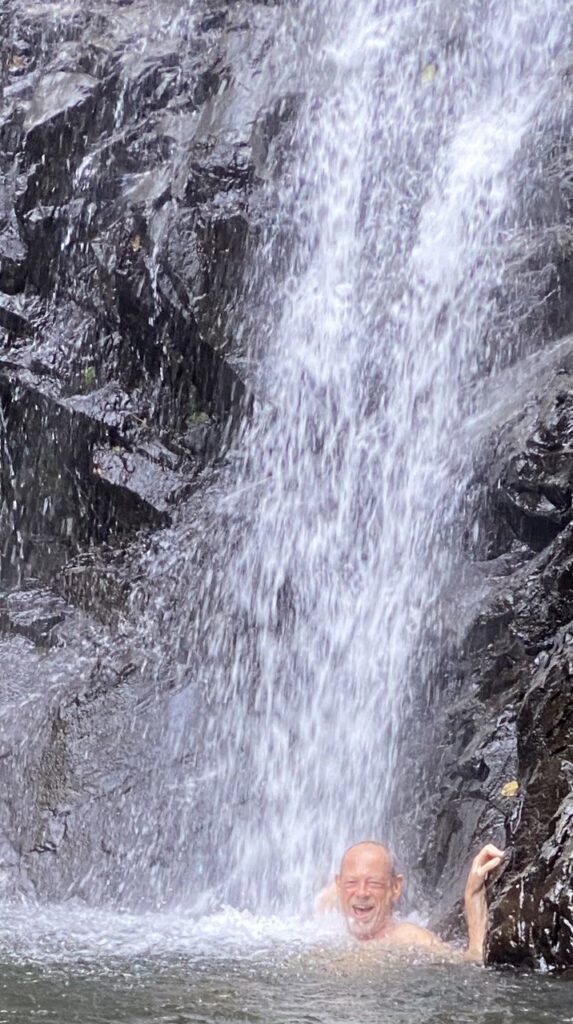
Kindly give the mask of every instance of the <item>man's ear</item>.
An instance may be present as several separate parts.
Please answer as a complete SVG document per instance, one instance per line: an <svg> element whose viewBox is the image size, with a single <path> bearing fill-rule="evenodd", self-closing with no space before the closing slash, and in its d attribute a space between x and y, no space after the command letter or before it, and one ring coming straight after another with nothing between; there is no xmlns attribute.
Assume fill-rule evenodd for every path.
<svg viewBox="0 0 573 1024"><path fill-rule="evenodd" d="M340 875L336 873L334 881L337 891L339 891L340 887Z"/></svg>
<svg viewBox="0 0 573 1024"><path fill-rule="evenodd" d="M404 876L399 874L393 875L392 884L392 891L393 903L397 902L400 897L401 896L404 884Z"/></svg>

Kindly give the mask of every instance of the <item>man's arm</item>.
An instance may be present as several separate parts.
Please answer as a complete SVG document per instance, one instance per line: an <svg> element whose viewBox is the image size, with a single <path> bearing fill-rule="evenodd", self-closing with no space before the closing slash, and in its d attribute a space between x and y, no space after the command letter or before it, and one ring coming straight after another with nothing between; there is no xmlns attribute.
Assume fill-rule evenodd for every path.
<svg viewBox="0 0 573 1024"><path fill-rule="evenodd" d="M487 926L487 908L486 883L487 878L503 861L504 853L492 844L487 844L474 858L467 880L464 897L465 910L468 932L468 948L464 953L445 943L437 936L426 929L406 923L398 926L395 935L399 943L413 947L424 947L434 951L450 959L483 962L485 941Z"/></svg>
<svg viewBox="0 0 573 1024"><path fill-rule="evenodd" d="M338 904L338 900L336 884L334 882L320 891L314 902L314 916L321 916L329 913L337 909Z"/></svg>
<svg viewBox="0 0 573 1024"><path fill-rule="evenodd" d="M504 852L491 844L487 844L477 855L473 860L466 885L464 899L465 910L468 932L468 948L464 958L483 963L484 955L484 948L487 926L487 909L486 880L489 874L501 864L504 858Z"/></svg>

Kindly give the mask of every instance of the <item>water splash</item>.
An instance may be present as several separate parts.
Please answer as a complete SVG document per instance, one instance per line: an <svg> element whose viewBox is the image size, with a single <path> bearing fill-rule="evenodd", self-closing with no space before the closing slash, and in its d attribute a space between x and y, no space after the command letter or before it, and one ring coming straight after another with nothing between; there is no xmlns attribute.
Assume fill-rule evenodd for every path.
<svg viewBox="0 0 573 1024"><path fill-rule="evenodd" d="M298 948L344 946L344 932L332 921L302 923L299 919L264 918L225 907L218 913L196 919L181 913L115 913L93 910L87 916L83 907L67 905L45 908L12 907L0 930L0 956L16 962L26 959L44 964L103 961L121 958L133 962L143 957L158 962L164 957L197 956L208 957L214 961L227 959L231 955L252 956L285 950L291 954Z"/></svg>

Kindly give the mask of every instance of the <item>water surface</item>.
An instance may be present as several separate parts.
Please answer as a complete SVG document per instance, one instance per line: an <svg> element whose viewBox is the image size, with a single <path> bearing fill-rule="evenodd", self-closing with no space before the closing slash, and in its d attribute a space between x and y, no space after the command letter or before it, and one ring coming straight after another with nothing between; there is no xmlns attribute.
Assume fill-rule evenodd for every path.
<svg viewBox="0 0 573 1024"><path fill-rule="evenodd" d="M150 1021L165 1024L224 1021L269 1024L327 1024L340 1021L373 1024L535 1024L573 1021L569 983L545 976L519 976L468 965L372 956L350 943L334 923L317 924L261 918L229 910L222 914L197 920L183 914L124 915L63 908L25 910L6 906L0 928L1 987L0 1024L44 1021L62 1024L109 1024Z"/></svg>

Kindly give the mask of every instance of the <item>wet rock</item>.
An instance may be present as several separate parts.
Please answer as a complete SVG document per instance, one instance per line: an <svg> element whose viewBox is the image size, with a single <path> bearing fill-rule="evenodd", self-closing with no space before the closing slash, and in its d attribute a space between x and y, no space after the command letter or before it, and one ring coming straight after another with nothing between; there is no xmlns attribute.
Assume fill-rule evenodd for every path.
<svg viewBox="0 0 573 1024"><path fill-rule="evenodd" d="M168 897L188 869L173 854L181 826L192 845L199 827L191 809L179 792L190 773L197 774L197 765L179 763L177 750L161 741L170 720L188 728L190 711L168 676L159 695L141 669L141 654L118 640L113 655L94 646L83 653L84 670L59 689L49 711L38 703L30 710L43 723L38 742L28 759L24 776L15 788L16 800L25 785L28 795L19 808L16 842L13 815L8 815L7 839L17 847L19 878L13 877L13 893L25 888L59 901L74 896L111 906L124 899L143 907L155 906ZM15 761L10 753L0 764L0 780L11 780ZM179 796L180 813L175 821L165 814L166 802ZM147 880L145 888L138 884L144 871ZM138 850L137 857L125 855L129 849Z"/></svg>
<svg viewBox="0 0 573 1024"><path fill-rule="evenodd" d="M90 395L62 396L57 379L40 376L23 367L11 365L0 368L0 397L4 429L0 442L3 447L2 492L7 496L0 521L0 537L3 547L3 570L10 578L18 567L26 566L27 570L47 577L89 543L108 541L139 529L165 524L176 500L188 493L193 465L187 465L187 477L176 473L166 462L175 457L159 444L151 445L141 437L139 448L134 445L137 416L132 403L121 390L110 385ZM46 436L56 443L36 447L29 439Z"/></svg>
<svg viewBox="0 0 573 1024"><path fill-rule="evenodd" d="M68 607L65 621L56 628L62 631L62 643L49 648L35 643L21 635L0 636L0 661L2 665L2 686L0 690L0 780L3 796L0 802L0 847L2 859L0 866L0 886L4 896L10 900L18 896L34 897L38 893L26 867L26 858L35 844L47 847L44 825L49 808L42 796L45 781L41 770L49 764L56 771L59 764L51 752L53 702L84 687L96 660L97 642L78 613ZM58 831L52 829L48 840L54 847ZM56 600L44 593L43 600Z"/></svg>
<svg viewBox="0 0 573 1024"><path fill-rule="evenodd" d="M93 452L93 471L100 482L113 490L117 502L117 492L126 495L128 507L133 509L136 524L141 521L141 504L145 505L148 510L148 516L156 517L157 526L168 521L168 513L177 501L189 493L189 481L183 477L148 457L142 451L132 451L95 448ZM134 495L140 500L134 508ZM129 511L121 517L127 520Z"/></svg>
<svg viewBox="0 0 573 1024"><path fill-rule="evenodd" d="M488 954L490 962L559 969L570 964L572 924L566 893L571 870L571 764L573 752L573 703L571 689L571 642L573 614L573 523L571 513L571 416L573 388L567 360L530 397L528 404L496 433L492 457L488 458L486 515L504 519L507 530L497 535L500 542L491 561L479 563L490 590L443 672L442 693L433 699L446 702L437 717L432 752L425 751L423 762L427 780L418 792L419 868L427 877L426 899L434 905L432 924L448 936L462 928L461 897L471 854L489 840L511 851L510 863L489 894L492 910ZM496 563L505 559L502 573Z"/></svg>
<svg viewBox="0 0 573 1024"><path fill-rule="evenodd" d="M201 821L187 792L190 783L208 799L208 787L195 763L179 763L176 747L163 743L167 730L195 728L190 700L177 692L177 668L165 665L161 695L150 685L137 644L130 647L127 610L147 614L142 579L147 533L165 525L191 490L200 505L208 464L216 463L254 401L236 328L243 268L261 238L260 184L271 179L280 159L279 136L293 127L294 105L283 103L267 70L283 16L278 4L200 0L191 6L164 0L162 21L151 16L148 0L103 0L98 5L21 4L8 0L0 12L0 549L3 592L0 617L0 787L6 798L0 801L0 886L3 892L59 899L75 894L92 900L158 903L185 889L188 866L173 855L181 828L198 843ZM182 815L165 816L166 794L176 796ZM130 845L139 852L128 864L124 852ZM148 880L143 894L139 883L142 869Z"/></svg>
<svg viewBox="0 0 573 1024"><path fill-rule="evenodd" d="M9 2L1 12L3 32L0 97L0 395L2 404L0 545L7 579L19 581L23 571L50 581L67 563L76 568L92 545L126 543L135 530L163 525L205 463L214 460L252 402L234 335L233 316L244 262L259 233L256 190L276 160L274 141L293 122L294 104L275 95L265 67L282 14L274 5L200 0L192 14L171 3L161 26L150 23L145 2L118 4L104 1L97 9L24 5ZM77 593L124 594L124 585L109 586L110 573L95 558L93 571L81 571ZM102 587L94 580L101 569Z"/></svg>
<svg viewBox="0 0 573 1024"><path fill-rule="evenodd" d="M565 376L555 384L544 398L533 423L529 428L520 452L512 455L506 463L498 485L498 507L516 537L538 551L550 543L571 519L573 475L571 465L571 456L573 441L573 399ZM523 430L523 416L520 425Z"/></svg>
<svg viewBox="0 0 573 1024"><path fill-rule="evenodd" d="M206 459L213 458L216 454L220 447L220 436L216 425L207 417L199 417L190 426L184 435L178 438L178 443L181 449L195 458Z"/></svg>
<svg viewBox="0 0 573 1024"><path fill-rule="evenodd" d="M6 294L0 294L0 328L3 328L8 337L28 335L32 333L33 329L33 323L26 305L19 297Z"/></svg>
<svg viewBox="0 0 573 1024"><path fill-rule="evenodd" d="M60 71L44 75L38 83L24 120L24 127L26 135L25 145L28 153L34 158L40 158L48 151L46 143L50 139L41 133L47 126L57 140L61 142L62 130L64 123L76 120L74 115L78 109L84 110L86 106L93 111L93 99L97 81L91 76L79 73Z"/></svg>
<svg viewBox="0 0 573 1024"><path fill-rule="evenodd" d="M69 409L83 414L106 425L116 438L129 432L133 417L137 417L136 408L131 398L115 384L109 384L87 394L75 394L66 399L66 405ZM84 371L84 382L88 387L95 374L89 373L89 364Z"/></svg>
<svg viewBox="0 0 573 1024"><path fill-rule="evenodd" d="M133 596L143 579L141 567L142 549L145 542L140 536L128 544L101 544L80 552L74 557L68 559L54 578L54 588L73 606L82 608L100 621L115 627L125 615Z"/></svg>
<svg viewBox="0 0 573 1024"><path fill-rule="evenodd" d="M187 181L184 192L186 202L194 206L213 200L221 193L237 190L244 192L250 188L254 178L254 169L250 145L245 142L237 144L236 139L232 137L228 142L223 138L215 138L210 146L199 147L195 151L189 164Z"/></svg>
<svg viewBox="0 0 573 1024"><path fill-rule="evenodd" d="M17 228L14 223L10 223L2 231L0 228L0 292L13 295L23 291L26 279L26 270L27 250L22 242Z"/></svg>
<svg viewBox="0 0 573 1024"><path fill-rule="evenodd" d="M128 389L162 378L167 382L157 401L158 420L165 425L166 406L184 428L184 407L173 407L172 393L185 379L192 380L206 406L218 416L228 416L247 398L240 374L229 363L232 335L221 323L240 275L250 221L245 206L255 183L251 134L259 109L270 101L259 69L278 19L270 9L248 4L202 3L193 22L202 26L191 47L180 48L179 37L166 30L145 29L138 12L105 3L98 12L61 13L56 34L39 7L12 12L12 50L35 67L34 79L11 100L6 129L19 167L12 198L27 258L11 288L21 287L22 277L45 297L68 295L91 316L96 311L102 333L119 332L121 350L117 368ZM235 61L242 65L243 81L237 89L229 66ZM188 209L191 213L179 246L172 244ZM172 23L183 31L188 17L173 9ZM232 191L232 209L222 211L217 198Z"/></svg>
<svg viewBox="0 0 573 1024"><path fill-rule="evenodd" d="M63 622L70 609L62 599L52 592L44 588L40 589L10 592L0 604L0 628L22 635L40 645L48 644L56 639L55 628Z"/></svg>
<svg viewBox="0 0 573 1024"><path fill-rule="evenodd" d="M520 708L517 723L519 737L518 758L519 797L509 820L508 847L511 853L511 862L500 883L493 902L488 947L488 961L536 967L567 967L573 955L573 913L569 896L569 890L573 861L573 800L571 794L573 782L573 703L571 696L573 673L573 651L565 636L560 635L548 660L537 669Z"/></svg>

